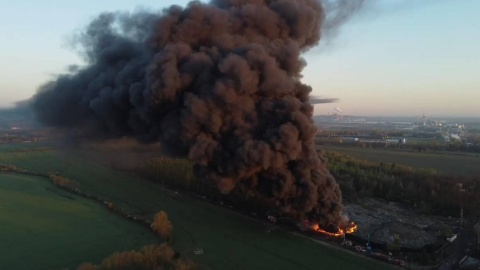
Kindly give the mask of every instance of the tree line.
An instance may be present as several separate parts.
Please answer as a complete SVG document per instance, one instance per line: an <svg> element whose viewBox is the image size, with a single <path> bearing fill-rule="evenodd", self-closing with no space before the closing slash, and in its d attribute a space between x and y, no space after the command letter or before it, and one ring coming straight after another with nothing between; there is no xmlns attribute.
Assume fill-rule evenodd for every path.
<svg viewBox="0 0 480 270"><path fill-rule="evenodd" d="M463 205L465 217L478 217L480 206L480 176L466 177L460 177L441 174L433 169L416 169L408 166L392 163L376 163L354 158L350 156L336 152L329 151L324 153L324 161L333 176L337 179L342 191L344 200L353 202L359 199L368 197L403 203L424 214L434 214L446 216L457 216ZM143 175L153 181L169 186L190 191L210 197L232 205L241 210L263 212L269 211L269 201L261 201L243 192L240 186L228 195L221 195L215 188L195 177L193 173L193 164L187 160L162 157L153 159L148 162L137 171Z"/></svg>
<svg viewBox="0 0 480 270"><path fill-rule="evenodd" d="M393 163L375 163L357 159L347 155L334 152L326 152L325 157L327 161L327 166L340 185L344 199L353 201L364 197L373 197L406 204L426 214L437 214L447 216L457 216L463 205L465 215L471 217L478 217L480 204L480 176L466 177L459 177L441 174L432 169L418 169Z"/></svg>
<svg viewBox="0 0 480 270"><path fill-rule="evenodd" d="M221 194L215 186L211 183L195 177L194 172L194 165L190 160L165 157L157 157L148 161L143 165L137 168L136 172L146 179L155 182L164 186L195 193L196 194L226 205L234 206L236 210L244 211L248 213L265 213L271 211L271 202L267 200L256 197L246 192L239 186L227 195Z"/></svg>

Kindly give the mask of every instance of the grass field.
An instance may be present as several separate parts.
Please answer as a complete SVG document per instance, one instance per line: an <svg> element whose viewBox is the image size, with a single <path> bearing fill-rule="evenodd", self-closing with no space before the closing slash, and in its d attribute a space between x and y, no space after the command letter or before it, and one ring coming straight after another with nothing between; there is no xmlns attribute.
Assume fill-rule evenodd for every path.
<svg viewBox="0 0 480 270"><path fill-rule="evenodd" d="M325 150L338 152L349 155L356 158L378 163L383 162L401 164L417 168L432 168L439 172L449 174L463 176L480 174L480 156L468 154L463 155L461 154L435 153L424 153L400 151L395 151L379 149L371 149L351 147L327 146L322 145L321 148Z"/></svg>
<svg viewBox="0 0 480 270"><path fill-rule="evenodd" d="M98 194L133 212L151 216L159 210L166 210L174 226L174 237L175 249L181 252L183 256L191 256L202 269L371 269L389 269L388 265L363 258L316 242L312 240L280 229L267 233L266 224L243 216L221 207L187 196L179 195L163 190L157 185L114 171L104 165L92 163L80 157L51 150L47 151L17 152L11 147L2 151L0 146L0 163L13 164L19 167L38 172L58 172L80 183L81 189ZM203 248L205 254L196 256L192 252L195 247ZM120 249L116 245L113 249ZM93 255L91 260L96 261Z"/></svg>
<svg viewBox="0 0 480 270"><path fill-rule="evenodd" d="M153 243L159 239L147 229L110 213L101 205L57 188L49 181L43 178L13 174L0 174L0 269L62 269L67 266L72 269L86 260L93 260L97 261L117 250L138 248L149 243Z"/></svg>

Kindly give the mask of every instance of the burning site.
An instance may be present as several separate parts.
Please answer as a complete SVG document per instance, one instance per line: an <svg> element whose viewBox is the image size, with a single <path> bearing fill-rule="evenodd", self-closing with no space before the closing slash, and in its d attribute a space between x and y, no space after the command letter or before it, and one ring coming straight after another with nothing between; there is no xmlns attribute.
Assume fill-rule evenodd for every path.
<svg viewBox="0 0 480 270"><path fill-rule="evenodd" d="M39 18L12 20L36 33L25 34L17 28L0 45L20 37L26 40L15 48L31 43L45 51L45 57L61 61L68 68L34 70L20 79L26 85L40 73L48 73L15 107L0 108L0 205L4 215L0 215L0 250L6 254L0 260L0 269L76 269L82 270L125 269L313 269L390 269L394 266L450 269L472 260L480 248L474 244L479 235L480 182L478 164L480 121L462 123L425 116L409 119L415 108L413 100L402 117L368 117L370 111L392 107L405 98L394 95L441 83L428 81L431 65L414 72L418 60L434 51L404 53L430 34L409 37L418 3L397 1L339 0L214 0L150 3L158 10L127 6L120 0L118 6L87 0L64 4L33 4L25 14ZM58 48L50 57L42 42L55 27L74 25L72 9L84 20L82 28L63 30L72 32L68 39L78 61L60 55ZM42 56L20 55L4 70L8 86L10 70L27 71L41 61ZM366 34L377 28L379 20L384 35ZM445 26L450 16L441 16L438 23ZM415 84L408 81L421 75L424 80ZM88 8L89 4L96 14L81 13ZM402 16L389 16L397 7ZM24 254L37 254L26 260L20 260ZM434 59L444 59L445 50ZM437 15L433 11L420 18ZM421 4L426 11L431 4ZM423 20L412 28L423 26ZM430 62L442 67L451 66Z"/></svg>
<svg viewBox="0 0 480 270"><path fill-rule="evenodd" d="M348 222L350 223L343 225L345 226L338 226L337 231L335 232L331 232L321 228L319 224L314 224L314 225L310 227L316 232L330 236L335 237L341 237L345 235L346 234L352 234L356 232L358 228L358 226L354 223L356 222Z"/></svg>
<svg viewBox="0 0 480 270"><path fill-rule="evenodd" d="M132 136L142 143L161 142L163 155L187 158L193 162L195 175L207 183L215 185L221 193L227 194L236 188L247 194L267 200L280 216L289 216L301 220L306 219L323 227L337 227L343 209L341 192L338 185L317 154L313 140L316 129L312 120L313 108L309 98L311 87L301 82L303 67L307 64L300 55L319 43L326 17L320 2L314 0L290 1L238 1L216 0L209 3L191 2L184 8L175 5L159 13L143 13L125 14L105 13L95 19L79 37L87 64L44 85L34 98L33 105L40 121L47 126L65 130L78 140L102 140Z"/></svg>

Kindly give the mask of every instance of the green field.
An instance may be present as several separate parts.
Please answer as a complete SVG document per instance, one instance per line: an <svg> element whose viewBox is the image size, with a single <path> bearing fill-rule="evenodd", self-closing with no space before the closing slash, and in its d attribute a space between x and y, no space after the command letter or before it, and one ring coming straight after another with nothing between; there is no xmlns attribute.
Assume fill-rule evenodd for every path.
<svg viewBox="0 0 480 270"><path fill-rule="evenodd" d="M372 149L351 147L323 146L319 147L328 151L333 151L349 155L356 158L378 163L382 162L387 163L393 163L405 165L416 168L432 168L439 172L449 174L463 176L480 174L480 155L448 153L424 153L401 151L397 151L378 149Z"/></svg>
<svg viewBox="0 0 480 270"><path fill-rule="evenodd" d="M83 190L98 194L137 214L151 216L159 210L166 210L174 226L174 247L184 256L190 257L203 269L364 269L389 269L388 265L351 254L316 242L310 239L279 229L266 233L267 224L235 213L227 209L186 196L163 190L159 186L122 173L113 171L108 167L90 162L80 157L51 150L45 151L19 152L11 147L0 152L0 163L11 164L37 172L57 172L78 182ZM80 261L89 260L94 262L99 258L83 253ZM204 249L204 254L195 256L192 251L197 247ZM50 255L63 251L49 250ZM11 249L11 252L23 252L19 249ZM121 249L117 245L112 249ZM103 230L96 233L103 235Z"/></svg>
<svg viewBox="0 0 480 270"><path fill-rule="evenodd" d="M97 261L119 249L135 249L141 246L158 240L150 231L124 219L108 212L102 205L64 191L56 187L47 179L36 177L14 174L0 174L0 269L61 269L65 267L74 268L86 260L93 260Z"/></svg>

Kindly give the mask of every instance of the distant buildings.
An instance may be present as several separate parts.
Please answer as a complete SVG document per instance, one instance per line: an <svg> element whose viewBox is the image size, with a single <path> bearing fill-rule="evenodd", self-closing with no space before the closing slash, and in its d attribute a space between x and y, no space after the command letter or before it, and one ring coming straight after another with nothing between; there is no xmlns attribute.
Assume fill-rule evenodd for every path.
<svg viewBox="0 0 480 270"><path fill-rule="evenodd" d="M363 143L384 144L401 144L403 145L407 143L407 139L406 138L396 137L379 137L381 138L374 136L359 136L357 137L340 137L340 142L351 143Z"/></svg>

